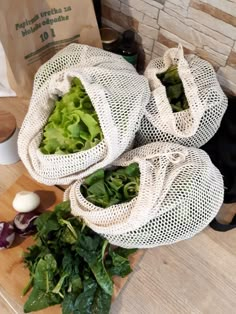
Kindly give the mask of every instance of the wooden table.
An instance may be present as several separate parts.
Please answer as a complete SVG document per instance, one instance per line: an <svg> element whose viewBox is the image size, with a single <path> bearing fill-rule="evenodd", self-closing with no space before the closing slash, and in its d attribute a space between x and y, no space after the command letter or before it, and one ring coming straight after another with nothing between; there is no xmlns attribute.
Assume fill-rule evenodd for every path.
<svg viewBox="0 0 236 314"><path fill-rule="evenodd" d="M187 313L196 314L236 314L236 231L233 230L227 233L218 233L208 228L205 230L190 240L183 241L173 245L160 247L147 250L144 256L131 276L129 276L128 283L113 304L111 311L112 314L183 314ZM0 194L8 188L26 170L20 161L17 164L9 166L0 166ZM15 116L17 120L18 126L20 126L27 109L28 104L26 100L20 100L16 98L0 98L0 110L6 110L12 112ZM14 308L14 299L8 305L5 300L4 291L0 291L0 314L18 313ZM224 205L220 213L221 220L229 220L232 215L236 210L236 205Z"/></svg>

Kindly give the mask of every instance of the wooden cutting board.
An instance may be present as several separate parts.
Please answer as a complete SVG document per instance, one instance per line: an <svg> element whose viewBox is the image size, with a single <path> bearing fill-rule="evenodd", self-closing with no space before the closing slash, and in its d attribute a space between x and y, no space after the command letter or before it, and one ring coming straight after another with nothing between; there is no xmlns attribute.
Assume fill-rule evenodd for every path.
<svg viewBox="0 0 236 314"><path fill-rule="evenodd" d="M29 275L28 270L24 268L22 257L23 252L25 251L27 247L33 244L33 237L29 237L23 240L19 238L15 241L14 246L8 249L0 251L0 296L5 299L9 306L18 314L23 313L23 305L27 299L28 296L22 297L21 294L29 279ZM53 209L56 204L61 202L63 198L63 191L56 187L46 186L35 181L26 174L23 174L7 191L0 196L0 221L12 221L16 213L12 206L12 202L16 193L25 190L34 191L40 196L41 202L39 210L42 211ZM124 278L114 277L114 290L113 301L117 296L125 284L128 278ZM57 314L61 313L60 306L57 305L41 311L38 311L39 314ZM132 268L137 264L139 260L143 255L144 251L140 250L129 258Z"/></svg>

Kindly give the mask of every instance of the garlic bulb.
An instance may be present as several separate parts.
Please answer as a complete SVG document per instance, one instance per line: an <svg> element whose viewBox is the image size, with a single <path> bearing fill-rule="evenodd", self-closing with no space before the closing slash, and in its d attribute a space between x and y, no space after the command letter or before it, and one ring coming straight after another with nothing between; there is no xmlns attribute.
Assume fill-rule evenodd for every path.
<svg viewBox="0 0 236 314"><path fill-rule="evenodd" d="M22 213L26 213L32 211L38 207L40 203L40 198L36 193L28 191L22 191L16 194L12 204L13 208L17 211Z"/></svg>

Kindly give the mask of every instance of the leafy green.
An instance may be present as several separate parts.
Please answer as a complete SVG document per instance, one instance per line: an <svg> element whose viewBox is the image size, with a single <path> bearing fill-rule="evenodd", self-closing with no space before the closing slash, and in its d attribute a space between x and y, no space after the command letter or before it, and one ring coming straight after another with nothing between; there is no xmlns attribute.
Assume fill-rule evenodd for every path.
<svg viewBox="0 0 236 314"><path fill-rule="evenodd" d="M86 92L81 82L78 78L73 78L71 82L71 87L68 93L67 93L59 100L55 101L55 106L43 130L43 139L40 145L40 150L45 154L68 154L86 150L95 146L103 139L103 135L99 123L97 115L89 97Z"/></svg>
<svg viewBox="0 0 236 314"><path fill-rule="evenodd" d="M105 293L105 291L99 287L98 287L95 294L92 306L91 313L94 314L100 314L109 313L110 308L111 304L111 297L109 294Z"/></svg>
<svg viewBox="0 0 236 314"><path fill-rule="evenodd" d="M106 208L112 205L121 203L129 201L138 195L140 182L140 174L139 167L137 163L133 163L126 167L121 167L115 170L105 170L101 169L92 174L85 179L81 188L81 192L84 197L90 202L100 207Z"/></svg>
<svg viewBox="0 0 236 314"><path fill-rule="evenodd" d="M135 249L127 249L120 247L116 247L118 248L114 249L114 252L119 255L125 258L126 258L130 255L134 254L137 250L138 249L133 248Z"/></svg>
<svg viewBox="0 0 236 314"><path fill-rule="evenodd" d="M35 270L34 277L34 286L29 298L24 306L24 312L27 313L45 308L46 307L60 303L60 297L54 295L52 290L55 284L55 275L57 272L57 264L55 258L51 254L47 254L42 258L38 262Z"/></svg>
<svg viewBox="0 0 236 314"><path fill-rule="evenodd" d="M104 291L110 295L112 295L113 290L113 286L112 281L107 272L105 268L103 263L105 251L108 244L109 243L105 240L104 239L101 243L101 238L98 236L91 238L90 236L86 236L82 234L80 238L80 244L78 248L76 249L80 256L84 258L84 259L88 264L96 279L98 284L102 287Z"/></svg>
<svg viewBox="0 0 236 314"><path fill-rule="evenodd" d="M166 91L167 97L171 105L173 112L180 112L189 108L187 99L184 92L184 88L181 80L179 76L178 71L177 65L172 65L164 72L160 74L157 74L157 77L161 80L162 84L166 87Z"/></svg>
<svg viewBox="0 0 236 314"><path fill-rule="evenodd" d="M128 275L131 271L128 258L128 255L135 251L121 248L112 248L108 241L103 238L84 225L82 221L71 215L70 203L67 201L56 206L53 212L46 212L42 214L36 219L35 224L37 229L36 240L36 244L28 248L24 255L24 261L30 272L30 279L25 289L24 294L32 287L33 288L24 306L25 313L40 310L56 304L61 304L63 314L108 314L110 309L113 286L112 275L118 275L122 277ZM102 172L97 176L87 182L93 182L101 178Z"/></svg>
<svg viewBox="0 0 236 314"><path fill-rule="evenodd" d="M82 293L76 298L74 305L74 312L72 313L90 314L97 287L97 284L95 280L93 279L89 279L84 281L84 289Z"/></svg>
<svg viewBox="0 0 236 314"><path fill-rule="evenodd" d="M110 269L110 273L113 277L113 275L117 275L121 277L125 277L126 276L132 271L130 265L129 260L126 258L119 255L113 251L114 252L110 252L110 255L112 259L113 265Z"/></svg>

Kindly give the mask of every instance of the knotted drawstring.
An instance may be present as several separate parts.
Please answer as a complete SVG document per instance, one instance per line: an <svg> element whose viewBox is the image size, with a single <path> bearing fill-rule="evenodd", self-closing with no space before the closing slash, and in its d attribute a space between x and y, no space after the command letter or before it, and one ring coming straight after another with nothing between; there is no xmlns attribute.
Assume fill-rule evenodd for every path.
<svg viewBox="0 0 236 314"><path fill-rule="evenodd" d="M176 164L181 163L179 162L184 162L187 156L188 156L188 152L187 150L179 151L170 151L169 149L162 153L158 153L150 154L144 157L136 157L132 160L135 162L139 162L144 159L147 160L159 157L166 157L171 163Z"/></svg>

